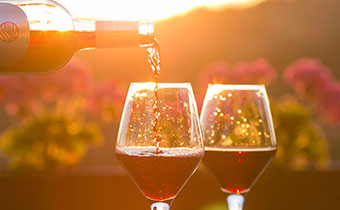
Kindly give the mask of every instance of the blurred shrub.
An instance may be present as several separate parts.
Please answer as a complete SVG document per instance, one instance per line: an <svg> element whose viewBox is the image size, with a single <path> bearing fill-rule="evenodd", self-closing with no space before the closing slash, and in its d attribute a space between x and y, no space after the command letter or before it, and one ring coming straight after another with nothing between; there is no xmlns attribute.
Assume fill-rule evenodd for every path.
<svg viewBox="0 0 340 210"><path fill-rule="evenodd" d="M93 144L97 144L102 141L101 128L102 122L108 123L112 123L115 119L116 114L122 103L122 97L117 83L113 81L93 81L90 71L86 66L77 60L73 59L69 64L59 71L48 75L22 75L0 76L0 103L8 121L0 140L0 148L5 156L8 158L9 170L23 171L39 171L48 172L57 171L68 166L76 165L85 154L89 146Z"/></svg>
<svg viewBox="0 0 340 210"><path fill-rule="evenodd" d="M323 169L327 167L329 154L328 153L328 147L327 140L320 127L312 121L312 115L306 106L298 102L294 96L281 96L277 101L271 99L271 106L278 145L275 162L278 166L301 170L310 167L319 169Z"/></svg>
<svg viewBox="0 0 340 210"><path fill-rule="evenodd" d="M1 148L4 153L9 159L9 165L11 170L37 171L54 172L67 166L72 166L76 164L85 153L89 144L99 143L101 137L97 125L82 122L75 119L71 119L66 116L51 116L47 115L31 119L20 126L16 128L11 128L6 131L1 138Z"/></svg>
<svg viewBox="0 0 340 210"><path fill-rule="evenodd" d="M319 61L309 59L298 61L287 68L284 73L284 77L288 82L296 91L296 96L282 96L277 99L270 98L271 106L278 146L275 160L276 166L300 170L308 168L315 168L319 169L327 167L329 154L327 140L321 128L313 121L312 108L304 104L305 101L309 102L313 101L321 116L326 118L332 122L337 122L340 109L335 107L340 107L340 95L337 91L339 86L333 81L328 69L322 65ZM219 62L211 65L204 69L200 77L200 92L198 101L202 101L204 93L209 83L240 84L262 84L269 86L276 78L276 70L264 59L259 59L252 62L242 62L233 66L223 62ZM332 103L328 102L333 99ZM297 100L301 98L304 100Z"/></svg>

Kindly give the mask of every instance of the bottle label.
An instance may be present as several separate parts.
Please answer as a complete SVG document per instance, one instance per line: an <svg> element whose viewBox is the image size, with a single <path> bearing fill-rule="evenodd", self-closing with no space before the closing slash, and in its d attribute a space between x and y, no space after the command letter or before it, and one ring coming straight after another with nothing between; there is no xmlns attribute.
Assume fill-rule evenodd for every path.
<svg viewBox="0 0 340 210"><path fill-rule="evenodd" d="M0 67L10 66L18 62L25 54L28 48L30 35L29 32L29 23L26 15L21 8L15 5L7 3L0 3L0 63Z"/></svg>
<svg viewBox="0 0 340 210"><path fill-rule="evenodd" d="M138 30L139 24L137 21L96 21L96 48L105 48L120 47L139 46L139 34Z"/></svg>

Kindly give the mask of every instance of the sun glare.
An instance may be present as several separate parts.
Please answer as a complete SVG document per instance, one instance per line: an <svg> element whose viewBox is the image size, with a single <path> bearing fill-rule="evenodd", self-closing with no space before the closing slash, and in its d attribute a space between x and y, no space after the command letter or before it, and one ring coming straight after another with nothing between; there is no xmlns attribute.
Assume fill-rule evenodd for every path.
<svg viewBox="0 0 340 210"><path fill-rule="evenodd" d="M198 7L207 7L215 9L218 9L222 7L233 6L248 6L261 1L262 0L169 0L167 1L157 0L95 0L97 1L90 0L56 0L65 6L72 14L75 18L92 18L103 19L126 20L139 20L143 19L156 20L168 18L172 16L184 13Z"/></svg>

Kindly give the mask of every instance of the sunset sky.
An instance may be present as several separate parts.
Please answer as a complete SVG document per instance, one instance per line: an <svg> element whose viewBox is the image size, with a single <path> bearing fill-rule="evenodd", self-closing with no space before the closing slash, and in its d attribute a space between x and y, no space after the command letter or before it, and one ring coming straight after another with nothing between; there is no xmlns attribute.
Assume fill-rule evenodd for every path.
<svg viewBox="0 0 340 210"><path fill-rule="evenodd" d="M184 13L198 7L207 7L217 9L229 6L249 6L255 3L257 3L264 0L167 0L169 1L161 0L95 0L97 1L89 0L56 0L66 7L72 14L75 18L96 18L105 19L128 20L139 20L144 19L157 20L167 18L175 15Z"/></svg>

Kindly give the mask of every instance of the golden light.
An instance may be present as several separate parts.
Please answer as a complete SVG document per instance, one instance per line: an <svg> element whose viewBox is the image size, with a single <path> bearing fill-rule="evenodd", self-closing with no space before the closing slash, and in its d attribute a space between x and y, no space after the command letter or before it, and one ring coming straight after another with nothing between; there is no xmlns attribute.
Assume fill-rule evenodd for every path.
<svg viewBox="0 0 340 210"><path fill-rule="evenodd" d="M195 8L200 7L206 7L216 9L232 6L242 7L245 6L249 6L264 0L166 0L168 1L160 0L95 0L97 1L89 0L56 0L66 7L72 14L76 18L90 18L103 19L126 20L141 20L143 19L156 20L168 18L175 15L182 14Z"/></svg>
<svg viewBox="0 0 340 210"><path fill-rule="evenodd" d="M21 5L21 7L25 12L27 14L28 19L30 23L30 29L33 30L42 30L46 31L51 30L68 31L73 29L73 26L72 21L69 15L61 8L57 7L52 10L48 8L48 6L43 4L40 4L32 6Z"/></svg>

